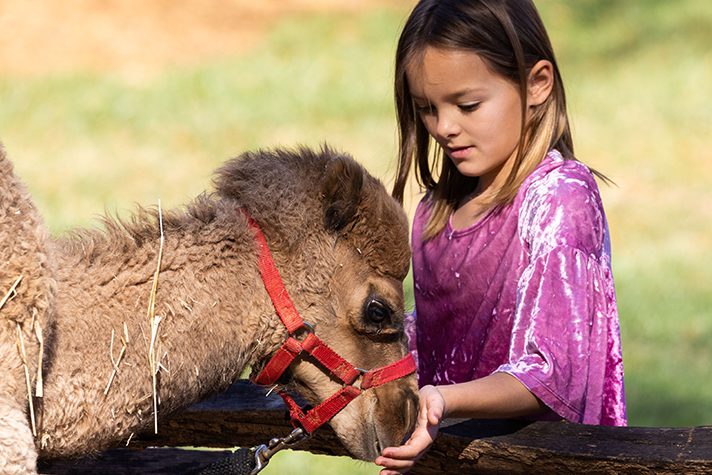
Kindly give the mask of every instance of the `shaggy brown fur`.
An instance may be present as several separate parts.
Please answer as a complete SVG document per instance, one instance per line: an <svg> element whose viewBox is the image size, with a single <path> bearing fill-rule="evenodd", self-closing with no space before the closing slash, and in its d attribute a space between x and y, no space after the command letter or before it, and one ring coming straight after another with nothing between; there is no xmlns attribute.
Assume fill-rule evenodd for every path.
<svg viewBox="0 0 712 475"><path fill-rule="evenodd" d="M404 355L402 282L408 269L407 223L404 213L379 183L350 158L325 148L317 152L306 149L251 152L229 162L215 174L215 192L199 196L184 209L163 213L165 240L156 301L156 314L161 316L157 352L161 366L158 383L159 417L227 387L248 366L262 363L286 337L260 279L256 264L256 244L239 207L245 207L262 226L287 289L305 320L316 324L318 335L358 367L370 368L392 362ZM105 230L79 230L62 239L48 239L26 191L14 177L9 162L2 157L0 219L3 260L8 263L0 274L0 286L8 289L18 274L24 275L16 297L0 310L0 471L33 472L35 457L27 416L27 393L15 343L16 321L22 326L32 368L36 369L37 339L29 328L34 314L45 334L44 397L36 400L39 432L35 440L40 457L66 457L102 450L152 426L152 391L148 355L150 329L146 311L160 244L156 210L142 209L126 223L105 219ZM373 459L381 447L397 443L411 427L416 405L415 378L410 377L364 393L333 419L332 425L347 447L359 458ZM306 398L316 403L341 387L308 361L299 361L292 370L293 381ZM112 372L111 335L115 334L113 359L118 358L125 323L130 337L116 377L105 397L103 393ZM367 303L373 299L384 302L393 312L381 323L368 319Z"/></svg>
<svg viewBox="0 0 712 475"><path fill-rule="evenodd" d="M36 459L30 422L27 416L28 399L26 386L25 369L18 347L20 337L25 350L27 370L34 384L37 372L39 345L35 332L35 326L41 330L45 341L51 341L53 309L55 286L52 269L46 253L47 234L46 229L35 208L24 185L14 176L12 164L5 158L4 149L0 149L0 299L6 296L16 279L22 278L14 296L5 302L0 312L0 473L24 472L34 470Z"/></svg>

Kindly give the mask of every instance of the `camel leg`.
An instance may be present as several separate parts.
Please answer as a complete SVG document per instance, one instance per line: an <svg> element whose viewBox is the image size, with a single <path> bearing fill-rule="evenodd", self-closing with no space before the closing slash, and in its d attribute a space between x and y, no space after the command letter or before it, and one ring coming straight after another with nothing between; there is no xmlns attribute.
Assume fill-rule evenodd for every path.
<svg viewBox="0 0 712 475"><path fill-rule="evenodd" d="M13 402L7 399L0 399L0 474L36 474L37 452L27 417L23 408L19 407Z"/></svg>

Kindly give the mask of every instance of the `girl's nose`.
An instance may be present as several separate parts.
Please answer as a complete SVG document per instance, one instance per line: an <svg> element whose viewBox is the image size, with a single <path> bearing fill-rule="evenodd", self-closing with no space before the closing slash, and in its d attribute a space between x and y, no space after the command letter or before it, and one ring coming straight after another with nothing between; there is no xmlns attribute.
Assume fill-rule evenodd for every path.
<svg viewBox="0 0 712 475"><path fill-rule="evenodd" d="M453 137L459 134L460 128L458 122L450 114L442 113L438 115L437 120L436 131L438 135L444 138Z"/></svg>

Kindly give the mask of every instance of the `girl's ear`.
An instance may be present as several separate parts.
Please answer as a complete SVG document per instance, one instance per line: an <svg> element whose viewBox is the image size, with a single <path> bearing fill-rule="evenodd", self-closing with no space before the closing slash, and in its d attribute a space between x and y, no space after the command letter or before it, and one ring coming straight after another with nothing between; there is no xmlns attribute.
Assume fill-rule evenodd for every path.
<svg viewBox="0 0 712 475"><path fill-rule="evenodd" d="M528 77L527 92L527 106L537 106L545 102L551 93L554 81L553 67L551 62L547 60L539 60L531 69Z"/></svg>

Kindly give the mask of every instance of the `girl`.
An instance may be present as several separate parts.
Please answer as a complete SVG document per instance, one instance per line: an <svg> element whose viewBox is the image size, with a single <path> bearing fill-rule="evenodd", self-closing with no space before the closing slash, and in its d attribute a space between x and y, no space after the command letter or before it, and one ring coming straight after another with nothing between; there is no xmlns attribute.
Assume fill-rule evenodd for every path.
<svg viewBox="0 0 712 475"><path fill-rule="evenodd" d="M565 103L564 88L548 36L531 0L421 0L412 11L401 34L396 55L395 93L400 134L399 166L393 194L401 202L413 160L419 182L428 191L416 210L413 225L413 267L415 302L415 332L410 336L419 360L420 410L417 428L404 446L386 448L375 462L384 467L383 475L408 471L430 446L444 417L565 419L586 424L626 425L621 348L607 225L593 172L575 159Z"/></svg>

